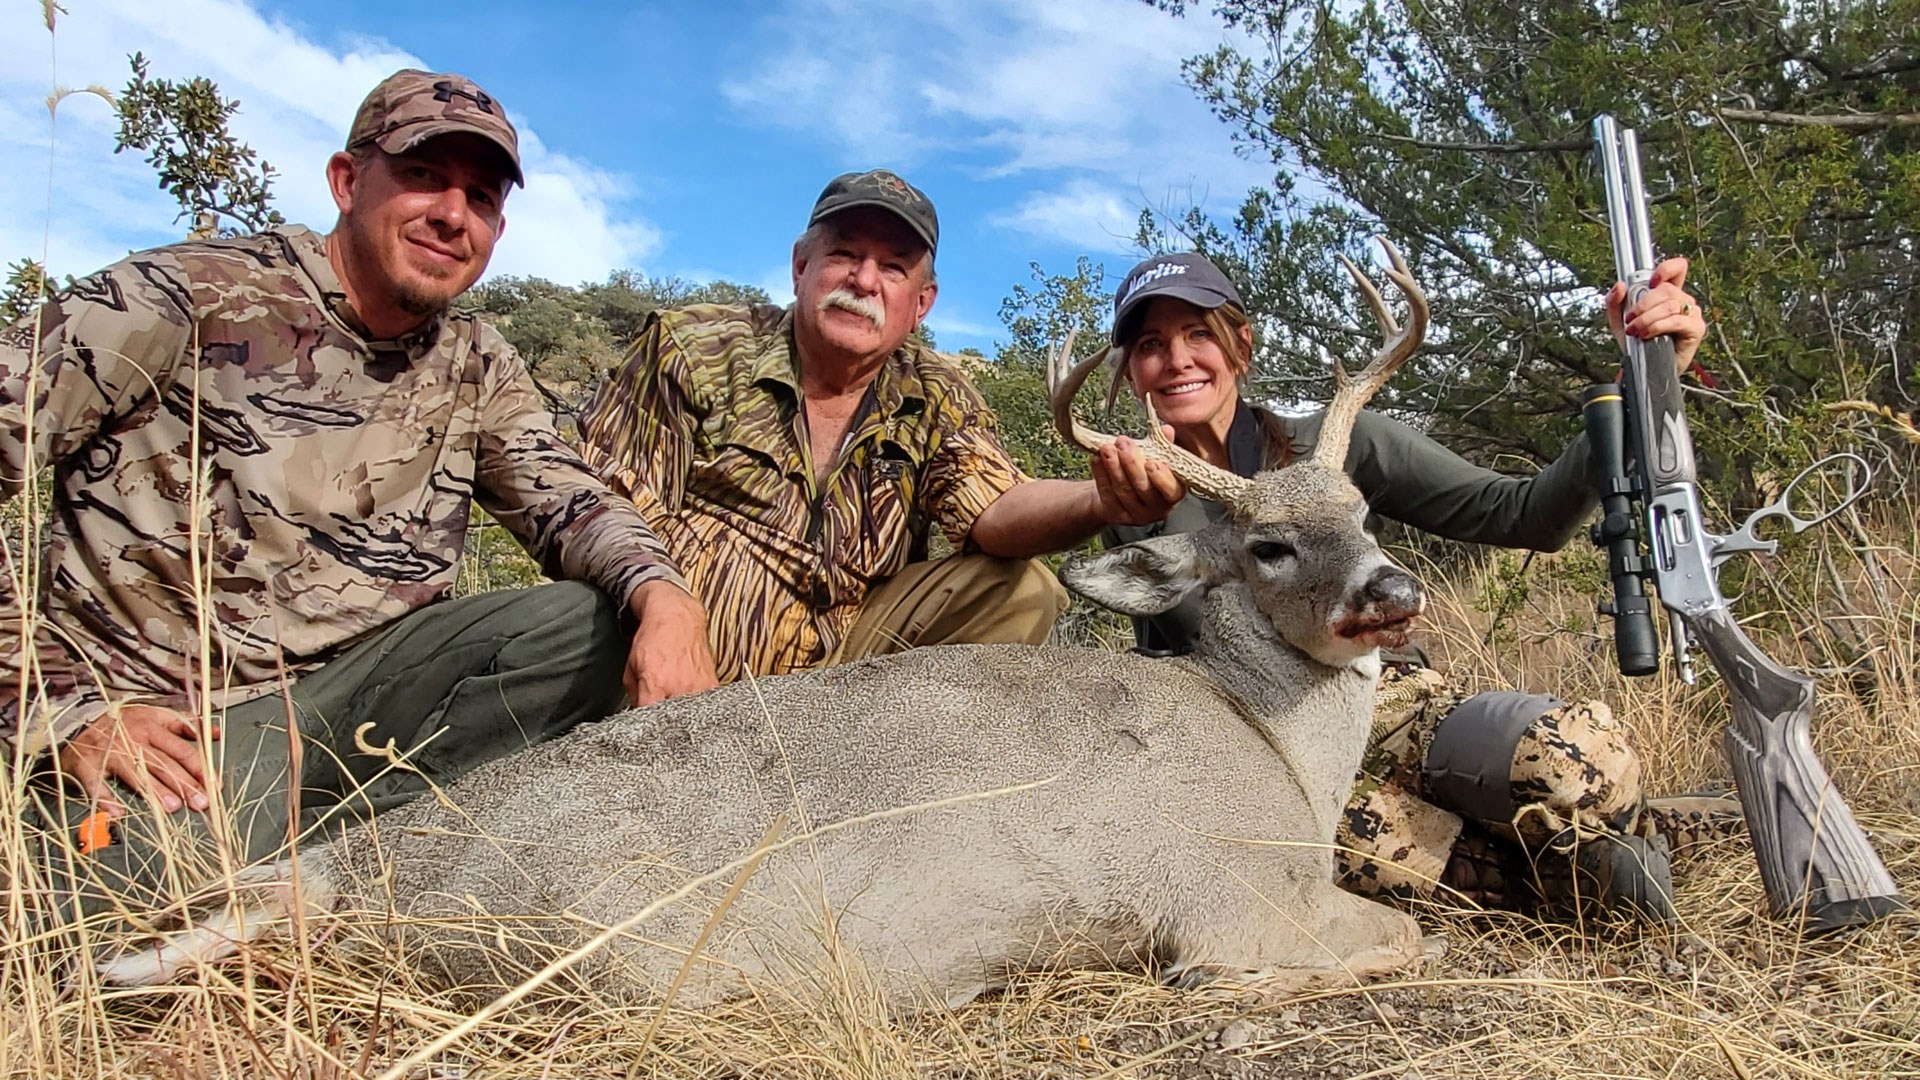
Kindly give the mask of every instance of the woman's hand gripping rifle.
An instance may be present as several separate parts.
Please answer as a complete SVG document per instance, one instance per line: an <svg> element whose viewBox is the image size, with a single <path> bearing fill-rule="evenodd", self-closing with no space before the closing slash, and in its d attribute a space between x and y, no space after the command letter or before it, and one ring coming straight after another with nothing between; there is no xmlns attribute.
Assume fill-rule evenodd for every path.
<svg viewBox="0 0 1920 1080"><path fill-rule="evenodd" d="M1741 631L1717 585L1717 567L1734 553L1772 551L1777 544L1757 538L1754 527L1766 517L1784 517L1795 533L1827 519L1865 492L1867 462L1852 454L1834 455L1803 471L1780 497L1727 537L1707 532L1698 495L1694 455L1670 340L1626 338L1622 383L1592 388L1584 407L1601 487L1603 518L1594 531L1594 541L1608 552L1615 599L1602 609L1615 617L1620 669L1629 676L1657 671L1659 649L1644 588L1650 582L1667 612L1671 646L1684 681L1694 682L1690 652L1697 641L1730 689L1732 712L1724 743L1774 915L1800 918L1815 932L1872 922L1906 907L1897 887L1813 751L1809 733L1815 698L1813 680L1772 660ZM1617 274L1627 284L1629 308L1647 290L1654 261L1635 135L1604 115L1594 121L1598 165L1604 179ZM1824 480L1845 490L1838 502L1812 511L1799 511L1795 500Z"/></svg>

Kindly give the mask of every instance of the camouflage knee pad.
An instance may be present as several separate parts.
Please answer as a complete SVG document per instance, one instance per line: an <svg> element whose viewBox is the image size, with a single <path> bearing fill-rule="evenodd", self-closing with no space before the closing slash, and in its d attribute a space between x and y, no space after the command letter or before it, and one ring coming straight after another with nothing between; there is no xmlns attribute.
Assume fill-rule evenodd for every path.
<svg viewBox="0 0 1920 1080"><path fill-rule="evenodd" d="M1377 690L1374 724L1355 787L1336 829L1336 884L1359 895L1408 898L1432 895L1463 826L1460 817L1421 798L1422 757L1434 724L1457 702L1442 675L1424 667L1405 671L1388 668Z"/></svg>
<svg viewBox="0 0 1920 1080"><path fill-rule="evenodd" d="M1459 816L1427 802L1397 786L1363 778L1350 799L1336 830L1336 885L1358 895L1407 899L1430 896L1440 883L1464 823Z"/></svg>
<svg viewBox="0 0 1920 1080"><path fill-rule="evenodd" d="M1582 833L1628 834L1637 830L1645 803L1639 758L1628 743L1626 732L1603 701L1565 704L1547 696L1500 691L1477 695L1460 703L1437 726L1425 757L1427 792L1436 803L1475 819L1532 850L1569 844Z"/></svg>
<svg viewBox="0 0 1920 1080"><path fill-rule="evenodd" d="M1568 705L1546 696L1505 691L1462 697L1436 671L1417 669L1406 672L1388 671L1379 687L1370 747L1337 831L1336 879L1345 888L1364 895L1411 897L1433 893L1461 834L1463 817L1484 823L1490 830L1533 850L1568 845L1582 833L1637 831L1644 806L1640 762L1608 706L1599 701Z"/></svg>

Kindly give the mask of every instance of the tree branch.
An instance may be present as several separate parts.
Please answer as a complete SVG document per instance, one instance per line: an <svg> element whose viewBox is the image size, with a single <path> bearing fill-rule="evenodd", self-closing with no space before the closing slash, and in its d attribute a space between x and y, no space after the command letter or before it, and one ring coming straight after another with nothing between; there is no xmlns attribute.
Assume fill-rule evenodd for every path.
<svg viewBox="0 0 1920 1080"><path fill-rule="evenodd" d="M1920 112L1906 113L1871 113L1818 115L1734 108L1720 108L1715 111L1725 119L1734 121L1787 126L1825 127L1852 132L1873 131L1896 127L1920 125Z"/></svg>
<svg viewBox="0 0 1920 1080"><path fill-rule="evenodd" d="M1357 138L1390 142L1408 145L1418 149L1459 151L1473 153L1516 154L1550 152L1584 151L1592 147L1591 136L1584 136L1528 143L1457 142L1378 133L1356 133Z"/></svg>
<svg viewBox="0 0 1920 1080"><path fill-rule="evenodd" d="M1889 48L1862 65L1843 71L1839 77L1845 80L1854 80L1904 72L1920 68L1920 52L1901 53L1897 49Z"/></svg>

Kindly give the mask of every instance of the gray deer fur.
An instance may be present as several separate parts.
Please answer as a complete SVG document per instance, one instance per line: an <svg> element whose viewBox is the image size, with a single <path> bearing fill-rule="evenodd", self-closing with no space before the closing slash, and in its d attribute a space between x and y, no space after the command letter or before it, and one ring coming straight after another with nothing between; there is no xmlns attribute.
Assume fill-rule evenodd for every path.
<svg viewBox="0 0 1920 1080"><path fill-rule="evenodd" d="M698 1007L795 979L825 963L851 964L877 981L895 1007L966 1002L1024 969L1052 966L1149 968L1188 984L1219 978L1281 990L1399 970L1420 958L1424 944L1412 918L1332 885L1334 832L1368 736L1381 643L1399 640L1423 601L1417 583L1387 560L1364 526L1366 503L1342 471L1313 460L1261 475L1238 490L1231 520L1197 533L1162 537L1070 562L1061 575L1075 591L1127 615L1164 611L1194 587L1206 591L1206 621L1196 653L1176 660L1065 647L967 646L928 648L714 691L629 711L483 767L444 789L299 855L300 895L311 913L363 912L361 933L409 944L412 964L489 997L692 879L746 857L782 814L789 838L848 821L768 854L697 957L676 1001ZM734 875L728 871L583 957L568 977L614 998L652 999L671 983ZM228 912L101 967L109 982L151 983L232 952L292 907L288 862L249 870L245 920Z"/></svg>

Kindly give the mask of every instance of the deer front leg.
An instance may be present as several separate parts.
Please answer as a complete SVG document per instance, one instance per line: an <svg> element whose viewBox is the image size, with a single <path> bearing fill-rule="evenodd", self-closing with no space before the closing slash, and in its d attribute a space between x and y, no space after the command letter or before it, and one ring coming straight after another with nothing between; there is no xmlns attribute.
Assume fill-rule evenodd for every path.
<svg viewBox="0 0 1920 1080"><path fill-rule="evenodd" d="M1423 961L1438 956L1444 945L1439 938L1423 938L1416 922L1406 914L1323 882L1300 891L1295 903L1268 902L1274 898L1236 896L1232 903L1217 903L1200 918L1179 921L1168 945L1174 962L1165 974L1172 984L1279 999L1318 987L1357 984L1371 979L1411 971Z"/></svg>

